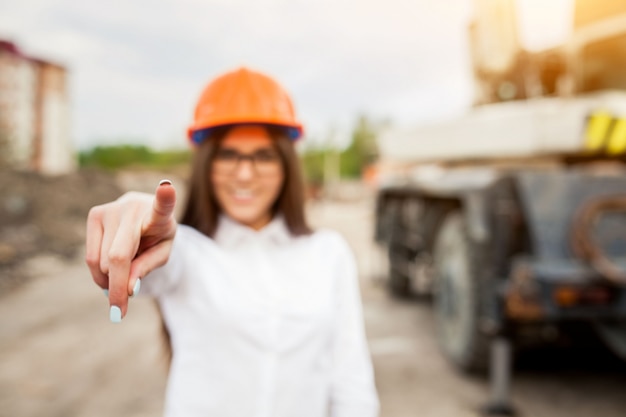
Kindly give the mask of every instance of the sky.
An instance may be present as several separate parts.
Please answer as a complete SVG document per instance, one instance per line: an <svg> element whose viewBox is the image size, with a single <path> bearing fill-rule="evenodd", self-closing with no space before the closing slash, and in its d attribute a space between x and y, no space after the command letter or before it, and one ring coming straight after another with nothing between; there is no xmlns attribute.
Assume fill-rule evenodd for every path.
<svg viewBox="0 0 626 417"><path fill-rule="evenodd" d="M313 144L331 142L341 146L346 143L350 130L360 114L402 126L453 117L468 110L472 100L472 78L466 34L472 14L472 0L143 0L102 2L93 0L0 0L0 39L12 40L26 54L60 63L68 68L73 142L78 149L117 143L142 143L158 148L186 147L185 131L191 120L195 103L203 87L215 76L241 66L257 69L277 79L291 93L300 120L305 124L305 139ZM523 25L520 36L527 49L538 49L560 43L567 31L563 12L571 0L544 0L520 0L519 20L534 23Z"/></svg>

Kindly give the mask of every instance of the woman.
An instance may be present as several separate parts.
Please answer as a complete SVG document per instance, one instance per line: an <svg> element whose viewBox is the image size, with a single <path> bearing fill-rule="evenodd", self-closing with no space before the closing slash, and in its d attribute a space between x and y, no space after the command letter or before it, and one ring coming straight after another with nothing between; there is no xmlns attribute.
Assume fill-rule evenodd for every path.
<svg viewBox="0 0 626 417"><path fill-rule="evenodd" d="M306 222L300 169L293 142L302 134L302 126L296 121L291 101L280 85L266 75L243 68L218 77L207 86L199 100L189 135L196 147L187 205L180 226L174 219L175 191L169 180L162 181L153 196L130 192L114 202L91 209L87 224L87 261L94 280L109 295L111 321L120 322L127 312L128 298L140 292L157 298L170 337L172 356L166 397L165 416L214 416L365 417L378 415L378 403L371 364L364 334L356 268L349 247L338 234L330 231L311 231Z"/></svg>

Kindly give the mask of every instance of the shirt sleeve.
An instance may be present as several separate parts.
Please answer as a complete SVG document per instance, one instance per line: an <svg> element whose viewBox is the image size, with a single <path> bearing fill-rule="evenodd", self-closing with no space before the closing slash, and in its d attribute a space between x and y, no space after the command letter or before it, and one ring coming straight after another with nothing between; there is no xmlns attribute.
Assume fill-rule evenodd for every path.
<svg viewBox="0 0 626 417"><path fill-rule="evenodd" d="M365 334L357 268L352 252L343 238L340 238L335 253L337 296L336 317L333 338L333 367L330 412L330 417L377 417L379 412L379 402L375 384L373 368Z"/></svg>
<svg viewBox="0 0 626 417"><path fill-rule="evenodd" d="M173 243L169 258L166 264L153 270L142 279L141 285L140 296L147 296L158 297L173 289L181 279L182 271L184 268L184 258L186 252L184 248L186 231L184 226L178 225L177 231Z"/></svg>

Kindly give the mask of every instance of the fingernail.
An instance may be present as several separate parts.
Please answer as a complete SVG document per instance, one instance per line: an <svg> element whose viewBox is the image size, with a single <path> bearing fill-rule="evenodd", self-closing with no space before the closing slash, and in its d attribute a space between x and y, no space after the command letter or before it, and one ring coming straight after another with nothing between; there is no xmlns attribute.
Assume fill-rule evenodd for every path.
<svg viewBox="0 0 626 417"><path fill-rule="evenodd" d="M168 185L172 185L172 182L168 179L164 179L159 182L159 186L166 185L166 184Z"/></svg>
<svg viewBox="0 0 626 417"><path fill-rule="evenodd" d="M103 291L104 294L108 299L109 295L109 291L110 290L106 289L101 290Z"/></svg>
<svg viewBox="0 0 626 417"><path fill-rule="evenodd" d="M139 278L138 277L134 285L133 290L131 297L132 298L133 298L139 293L141 286L141 279Z"/></svg>
<svg viewBox="0 0 626 417"><path fill-rule="evenodd" d="M111 306L110 309L110 321L113 323L120 323L122 319L122 315L121 310L118 306Z"/></svg>

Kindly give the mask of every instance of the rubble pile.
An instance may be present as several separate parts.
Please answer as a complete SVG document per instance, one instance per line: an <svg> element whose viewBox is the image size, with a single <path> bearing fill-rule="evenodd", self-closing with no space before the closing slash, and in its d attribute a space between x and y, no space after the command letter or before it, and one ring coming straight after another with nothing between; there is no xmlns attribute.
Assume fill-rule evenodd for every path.
<svg viewBox="0 0 626 417"><path fill-rule="evenodd" d="M26 260L37 255L48 254L69 258L73 258L84 244L86 215L91 207L116 198L122 193L116 182L115 175L109 172L95 169L85 169L71 174L53 177L49 177L30 172L22 172L3 169L0 173L0 297L27 279L19 266Z"/></svg>

